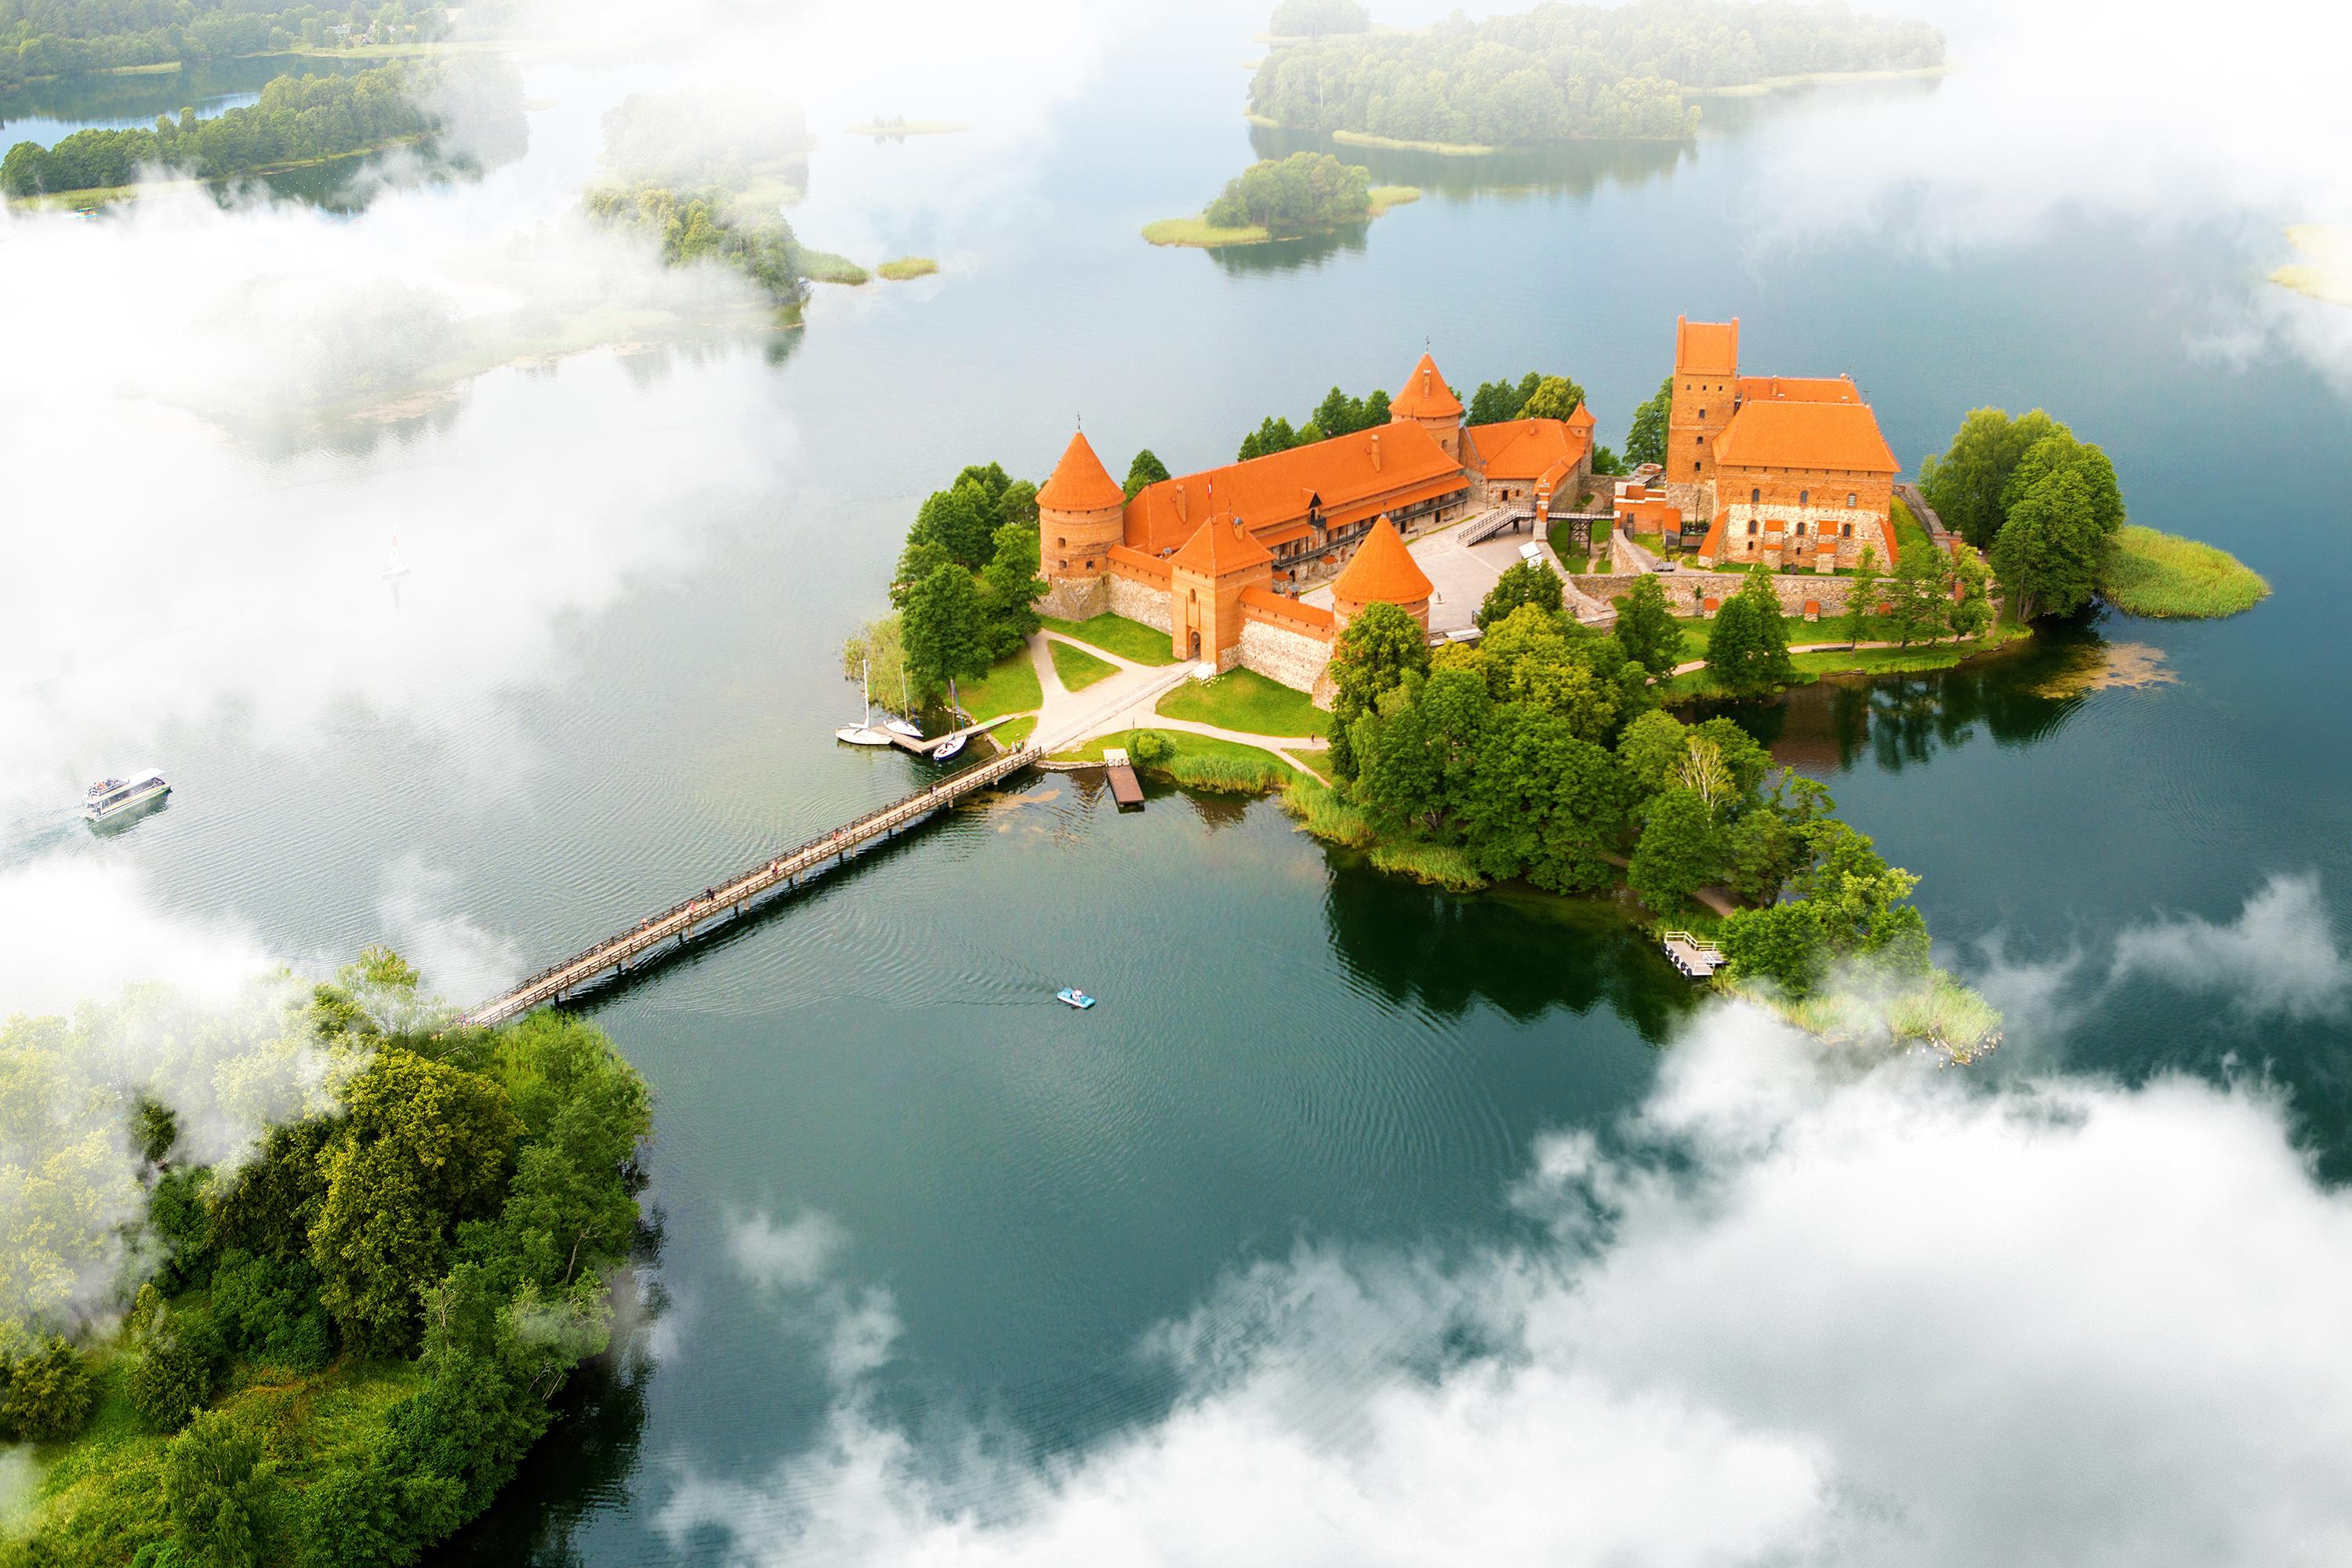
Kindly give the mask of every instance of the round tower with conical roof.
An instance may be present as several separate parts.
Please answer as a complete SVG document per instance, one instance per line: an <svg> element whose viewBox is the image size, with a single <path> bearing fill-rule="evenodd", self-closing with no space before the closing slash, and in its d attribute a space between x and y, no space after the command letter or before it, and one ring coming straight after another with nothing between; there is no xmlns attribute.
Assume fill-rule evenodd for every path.
<svg viewBox="0 0 2352 1568"><path fill-rule="evenodd" d="M1373 602L1397 605L1426 631L1433 584L1412 556L1391 519L1382 514L1332 584L1333 612L1339 631Z"/></svg>
<svg viewBox="0 0 2352 1568"><path fill-rule="evenodd" d="M1449 457L1460 461L1462 454L1461 429L1465 408L1435 365L1432 355L1425 352L1390 405L1391 422L1414 422L1427 431Z"/></svg>
<svg viewBox="0 0 2352 1568"><path fill-rule="evenodd" d="M1076 433L1049 479L1038 492L1041 566L1050 588L1041 609L1059 618L1086 619L1108 608L1105 582L1110 548L1123 542L1125 494L1107 470L1082 432Z"/></svg>

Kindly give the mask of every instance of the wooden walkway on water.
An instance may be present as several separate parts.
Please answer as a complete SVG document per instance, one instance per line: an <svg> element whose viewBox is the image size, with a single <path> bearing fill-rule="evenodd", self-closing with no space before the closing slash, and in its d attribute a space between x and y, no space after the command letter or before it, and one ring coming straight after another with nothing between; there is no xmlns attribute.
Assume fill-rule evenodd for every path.
<svg viewBox="0 0 2352 1568"><path fill-rule="evenodd" d="M714 922L732 921L766 895L799 886L805 879L844 859L864 846L890 837L1044 759L1044 748L1030 744L964 770L761 864L535 974L508 993L466 1012L462 1023L492 1026L562 998L567 993L664 956Z"/></svg>

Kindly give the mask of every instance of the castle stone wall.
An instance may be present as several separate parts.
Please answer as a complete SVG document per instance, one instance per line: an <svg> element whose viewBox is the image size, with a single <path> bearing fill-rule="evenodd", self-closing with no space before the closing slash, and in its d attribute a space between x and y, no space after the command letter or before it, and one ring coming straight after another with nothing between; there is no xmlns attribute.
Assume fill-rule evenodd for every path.
<svg viewBox="0 0 2352 1568"><path fill-rule="evenodd" d="M1316 693L1328 662L1332 647L1328 642L1252 616L1242 626L1239 648L1241 666L1297 690ZM1328 698L1320 698L1318 704L1328 707Z"/></svg>
<svg viewBox="0 0 2352 1568"><path fill-rule="evenodd" d="M1040 615L1064 620L1086 620L1108 609L1111 602L1108 579L1102 576L1086 577L1057 577L1050 581L1048 592L1036 602L1035 608Z"/></svg>
<svg viewBox="0 0 2352 1568"><path fill-rule="evenodd" d="M1807 601L1817 602L1824 618L1843 613L1855 580L1843 577L1797 574L1773 575L1770 580L1786 616L1801 615ZM1704 598L1727 599L1748 581L1745 574L1679 571L1651 575L1662 586L1675 615L1688 616L1701 614ZM1584 574L1570 580L1579 590L1604 603L1629 593L1642 574Z"/></svg>
<svg viewBox="0 0 2352 1568"><path fill-rule="evenodd" d="M1141 582L1115 571L1107 580L1107 607L1109 611L1164 633L1171 631L1170 595L1167 586Z"/></svg>

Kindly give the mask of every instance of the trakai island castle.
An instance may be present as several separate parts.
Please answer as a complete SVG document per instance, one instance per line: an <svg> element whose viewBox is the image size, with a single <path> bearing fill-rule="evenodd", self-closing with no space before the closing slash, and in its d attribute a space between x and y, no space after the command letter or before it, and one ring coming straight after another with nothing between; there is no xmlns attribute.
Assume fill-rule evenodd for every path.
<svg viewBox="0 0 2352 1568"><path fill-rule="evenodd" d="M1110 611L1168 634L1177 658L1253 670L1322 699L1333 639L1370 602L1397 604L1426 628L1433 586L1403 542L1496 507L1527 513L1539 540L1550 517L1581 511L1593 501L1593 416L1580 404L1568 419L1531 418L1475 426L1427 353L1391 400L1390 424L1150 485L1129 500L1080 431L1038 493L1045 615L1074 620ZM1684 517L1710 519L1701 561L1851 565L1867 542L1883 566L1893 559L1888 521L1895 462L1852 381L1739 376L1736 321L1720 324L1678 321L1667 461L1654 483L1615 482L1614 516L1626 524L1679 533ZM1328 580L1330 608L1300 601Z"/></svg>

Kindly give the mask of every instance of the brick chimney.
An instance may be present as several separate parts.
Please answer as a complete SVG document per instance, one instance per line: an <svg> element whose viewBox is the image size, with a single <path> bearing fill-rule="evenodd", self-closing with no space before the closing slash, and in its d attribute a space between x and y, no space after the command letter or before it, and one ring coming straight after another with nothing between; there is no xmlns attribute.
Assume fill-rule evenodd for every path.
<svg viewBox="0 0 2352 1568"><path fill-rule="evenodd" d="M1370 454L1372 466L1376 472L1381 470L1381 437L1379 432L1373 432L1370 441Z"/></svg>

